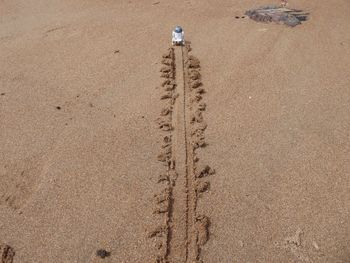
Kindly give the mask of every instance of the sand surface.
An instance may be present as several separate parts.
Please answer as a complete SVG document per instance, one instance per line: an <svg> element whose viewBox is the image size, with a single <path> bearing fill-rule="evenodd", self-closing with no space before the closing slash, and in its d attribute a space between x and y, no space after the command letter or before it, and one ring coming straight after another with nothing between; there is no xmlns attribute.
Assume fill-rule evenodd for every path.
<svg viewBox="0 0 350 263"><path fill-rule="evenodd" d="M293 28L275 24L263 24L241 17L246 10L272 2L262 1L142 0L69 1L65 0L0 0L0 250L2 263L91 262L154 262L159 254L170 262L277 262L303 262L350 263L350 2L346 0L322 1L293 0L288 5L310 12L309 21ZM205 132L205 146L192 151L191 129L197 124L191 118L194 108L191 93L188 67L180 61L182 53L175 47L176 82L174 109L171 122L176 127L170 132L173 136L172 157L176 159L177 184L171 188L171 208L164 213L155 213L154 196L168 187L156 182L165 171L169 174L174 167L158 161L164 133L160 130L156 120L164 106L161 87L162 55L169 49L171 29L181 23L191 44L191 53L199 59L206 107L202 117L207 125ZM210 165L216 172L205 179L211 186L198 189L197 173L203 165ZM149 238L151 231L164 224L168 227L168 236ZM95 254L98 249L104 249L111 254L103 259ZM184 63L189 58L184 52Z"/></svg>

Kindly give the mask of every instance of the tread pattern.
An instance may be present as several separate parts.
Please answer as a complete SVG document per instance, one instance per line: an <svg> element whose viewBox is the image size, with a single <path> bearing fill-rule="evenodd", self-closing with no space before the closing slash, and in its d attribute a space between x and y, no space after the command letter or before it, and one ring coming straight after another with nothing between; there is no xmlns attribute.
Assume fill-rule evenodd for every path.
<svg viewBox="0 0 350 263"><path fill-rule="evenodd" d="M208 176L214 174L214 170L207 165L200 165L199 159L196 153L197 149L205 147L206 145L204 132L207 126L202 115L207 106L203 101L204 88L201 81L200 62L197 58L188 54L191 50L190 44L186 42L185 46L170 48L162 57L162 68L160 69L162 81L161 86L162 93L160 99L164 101L164 105L161 111L160 116L156 121L159 128L164 134L162 140L161 151L157 159L165 165L164 173L159 176L158 182L162 187L160 192L154 196L156 205L154 212L163 223L148 233L148 237L153 239L157 251L155 262L159 263L182 262L203 262L200 255L201 249L209 239L209 232L210 220L207 216L198 214L197 209L198 198L205 192L209 190L210 184Z"/></svg>

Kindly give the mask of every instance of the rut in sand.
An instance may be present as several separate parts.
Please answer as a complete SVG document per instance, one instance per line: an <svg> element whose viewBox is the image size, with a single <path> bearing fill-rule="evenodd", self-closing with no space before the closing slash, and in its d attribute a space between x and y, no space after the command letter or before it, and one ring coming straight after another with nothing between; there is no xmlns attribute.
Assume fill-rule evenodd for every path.
<svg viewBox="0 0 350 263"><path fill-rule="evenodd" d="M210 221L208 217L197 213L197 203L200 196L209 189L210 185L207 176L216 172L207 165L199 169L199 160L196 154L196 149L206 146L204 132L206 125L203 118L203 112L206 108L203 98L204 90L202 86L200 68L200 61L188 53L192 50L188 42L185 46L170 48L162 57L161 77L164 79L161 85L161 94L160 99L165 102L160 116L157 120L158 127L164 134L162 139L161 152L157 159L165 165L164 173L159 176L158 182L161 186L161 192L155 195L156 207L154 211L163 223L154 230L149 233L149 237L154 239L157 250L155 262L202 262L201 255L201 248L208 241Z"/></svg>

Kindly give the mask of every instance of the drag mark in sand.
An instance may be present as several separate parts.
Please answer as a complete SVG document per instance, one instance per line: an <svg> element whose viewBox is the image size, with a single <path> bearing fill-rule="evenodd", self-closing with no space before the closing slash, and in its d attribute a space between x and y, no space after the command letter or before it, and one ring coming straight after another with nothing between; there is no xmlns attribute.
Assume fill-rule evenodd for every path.
<svg viewBox="0 0 350 263"><path fill-rule="evenodd" d="M206 109L206 104L202 102L202 96L204 92L202 86L199 60L189 54L191 46L187 44L183 47L170 48L163 56L162 61L161 76L164 80L161 85L162 89L161 99L165 103L157 122L159 128L164 134L160 153L157 158L165 165L164 174L160 175L158 183L162 185L162 189L159 194L155 195L156 208L153 212L160 216L160 220L164 220L162 224L149 233L149 237L154 239L157 250L156 262L202 262L200 254L201 248L207 241L209 237L209 217L197 214L197 202L201 194L209 189L209 182L206 177L215 171L205 164L202 169L198 168L199 159L196 155L196 149L206 146L204 134L206 127L202 113Z"/></svg>

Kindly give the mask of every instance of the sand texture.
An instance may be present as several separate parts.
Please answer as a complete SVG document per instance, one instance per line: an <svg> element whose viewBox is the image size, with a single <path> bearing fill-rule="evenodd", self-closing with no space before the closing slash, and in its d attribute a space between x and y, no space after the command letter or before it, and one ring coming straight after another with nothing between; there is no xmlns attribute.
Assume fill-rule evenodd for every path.
<svg viewBox="0 0 350 263"><path fill-rule="evenodd" d="M280 2L223 0L150 1L122 0L91 1L43 0L1 0L0 9L0 263L87 263L104 262L213 263L249 262L276 263L285 262L350 263L350 2L346 0L328 1L288 0L287 10L302 10L308 19L289 27L278 22L291 18L259 11L246 16L246 11ZM171 31L178 23L185 29L186 45L171 47Z"/></svg>

